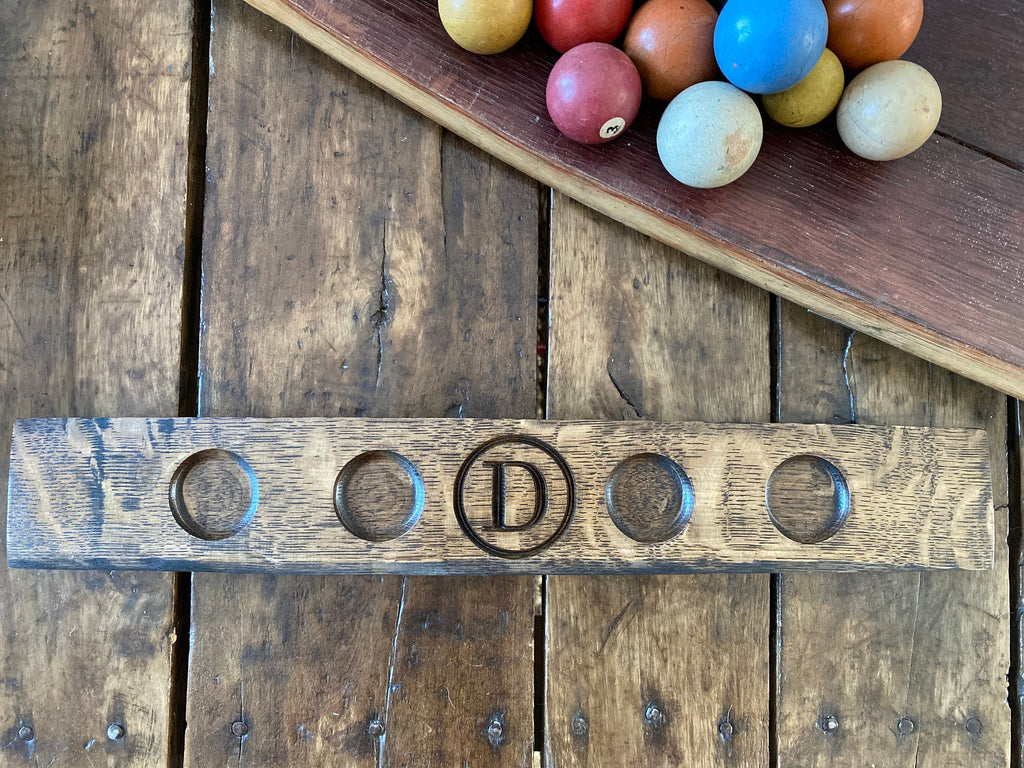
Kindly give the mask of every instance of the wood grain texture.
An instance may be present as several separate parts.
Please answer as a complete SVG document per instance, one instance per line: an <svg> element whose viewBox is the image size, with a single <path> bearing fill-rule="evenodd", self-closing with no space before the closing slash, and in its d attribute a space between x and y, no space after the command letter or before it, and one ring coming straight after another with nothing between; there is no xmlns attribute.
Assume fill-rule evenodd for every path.
<svg viewBox="0 0 1024 768"><path fill-rule="evenodd" d="M748 575L683 577L550 577L547 587L547 672L545 754L551 766L768 766L769 659L769 578ZM551 318L548 416L555 418L625 418L766 421L769 412L768 297L752 287L680 255L556 193L551 214Z"/></svg>
<svg viewBox="0 0 1024 768"><path fill-rule="evenodd" d="M1020 166L1024 164L1024 138L1019 129L1024 117L1024 100L1019 92L1019 84L1024 78L1024 63L1017 52L1024 37L1024 7L1011 0L930 0L926 4L922 27L914 44L904 57L925 66L936 78L944 95L943 110L938 131Z"/></svg>
<svg viewBox="0 0 1024 768"><path fill-rule="evenodd" d="M799 132L768 125L761 155L750 172L733 185L709 191L687 189L673 181L658 161L654 139L659 110L648 106L623 140L599 147L584 147L561 137L547 117L543 87L556 55L533 35L503 55L483 57L465 53L446 38L431 0L252 0L252 4L285 24L347 66L498 157L592 207L666 243L823 314L1012 394L1024 395L1024 304L1019 267L1024 231L1018 203L1024 193L1024 173L945 137L935 137L910 157L884 165L861 160L846 151L830 125ZM929 4L929 14L952 25L950 34L960 36L971 14L945 21L941 1ZM1010 78L1000 111L1020 112L1021 96ZM1018 59L1012 37L1000 37L1009 49L983 49L994 58ZM947 82L946 101L958 101L957 85L969 91L971 77Z"/></svg>
<svg viewBox="0 0 1024 768"><path fill-rule="evenodd" d="M349 416L531 416L534 408L534 365L523 353L534 346L537 218L536 186L443 133L238 2L217 2L213 29L208 198L205 236L201 414L212 415ZM462 765L522 765L532 753L532 583L523 577L490 582L385 578L262 577L197 574L194 580L194 643L190 676L186 765ZM500 737L489 734L494 717L502 721Z"/></svg>
<svg viewBox="0 0 1024 768"><path fill-rule="evenodd" d="M846 426L754 425L423 419L250 420L246 419L19 420L14 429L7 554L12 565L328 573L560 573L716 570L965 568L989 569L992 562L993 517L988 443L985 431Z"/></svg>
<svg viewBox="0 0 1024 768"><path fill-rule="evenodd" d="M977 574L798 576L781 576L780 601L778 755L782 766L944 765L999 766L1009 765L1010 713L1007 704L1009 608L1006 537L1005 433L1006 401L999 394L863 336L843 330L787 303L780 312L780 417L786 419L849 421L852 413L859 423L912 423L982 428L989 430L998 518L995 569Z"/></svg>
<svg viewBox="0 0 1024 768"><path fill-rule="evenodd" d="M1024 586L1024 532L1021 525L1024 503L1021 498L1021 483L1024 479L1024 436L1021 429L1021 401L1011 400L1008 417L1011 426L1008 442L1009 478L1010 488L1008 510L1008 556L1010 596L1011 600L1010 637L1009 701L1011 713L1011 747L1010 760L1020 762L1024 757L1024 742L1020 737L1024 724L1024 712L1021 707L1024 697L1024 674L1021 670L1024 659Z"/></svg>
<svg viewBox="0 0 1024 768"><path fill-rule="evenodd" d="M112 412L141 415L176 412L184 219L191 6L189 2L168 2L152 8L111 0L88 3L17 1L0 4L0 289L0 473L6 478L12 420L18 417ZM159 766L167 761L171 648L174 639L171 578L161 574L12 572L0 563L0 765ZM2 483L0 502L6 506L7 482Z"/></svg>

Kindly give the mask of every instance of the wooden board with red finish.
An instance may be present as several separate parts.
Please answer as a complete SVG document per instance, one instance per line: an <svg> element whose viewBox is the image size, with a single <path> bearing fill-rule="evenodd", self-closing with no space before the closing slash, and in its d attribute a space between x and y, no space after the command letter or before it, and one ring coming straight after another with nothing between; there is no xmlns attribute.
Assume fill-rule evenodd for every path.
<svg viewBox="0 0 1024 768"><path fill-rule="evenodd" d="M944 95L943 112L937 132L1003 159L1019 168L1024 165L1024 95L1020 89L1024 78L1024 58L1020 54L1021 42L1024 38L1024 5L1013 0L926 0L922 27L915 42L903 58L919 63L933 73Z"/></svg>
<svg viewBox="0 0 1024 768"><path fill-rule="evenodd" d="M709 191L690 190L674 182L660 166L653 138L659 110L648 104L628 134L612 144L597 148L578 145L560 136L546 116L543 85L556 55L534 35L501 56L481 57L463 52L447 39L430 0L249 0L352 69L493 154L596 209L684 251L823 314L1011 394L1024 395L1024 279L1019 266L1024 247L1024 222L1018 203L1024 196L1024 172L943 135L934 137L912 156L884 165L861 160L844 149L832 128L823 127L797 132L770 126L760 157L747 175L727 187ZM1007 84L1001 105L1009 125L1022 110L1018 93ZM955 103L972 79L946 82L946 100ZM1017 56L1014 48L986 51L993 58ZM932 3L927 13L941 17L941 8Z"/></svg>

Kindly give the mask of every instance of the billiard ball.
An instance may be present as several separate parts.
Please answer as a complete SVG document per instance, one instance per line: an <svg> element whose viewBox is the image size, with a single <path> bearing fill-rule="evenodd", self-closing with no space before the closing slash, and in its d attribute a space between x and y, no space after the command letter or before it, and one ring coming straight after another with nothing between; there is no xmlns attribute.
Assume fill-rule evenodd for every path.
<svg viewBox="0 0 1024 768"><path fill-rule="evenodd" d="M827 16L821 0L728 0L720 13L714 34L714 49L719 67L727 79L742 90L760 94L780 92L794 86L807 75L819 60L825 47L827 35Z"/></svg>
<svg viewBox="0 0 1024 768"><path fill-rule="evenodd" d="M882 61L898 59L907 51L917 35L923 19L923 0L824 0L828 18L828 46L849 70L859 70Z"/></svg>
<svg viewBox="0 0 1024 768"><path fill-rule="evenodd" d="M730 183L747 171L756 158L761 146L763 131L762 120L758 108L750 96L731 84L718 81L708 81L693 85L676 96L665 109L657 129L657 149L663 166L675 179L689 186L701 188L714 188Z"/></svg>
<svg viewBox="0 0 1024 768"><path fill-rule="evenodd" d="M767 94L762 97L762 102L766 112L775 122L788 127L804 127L816 124L831 114L837 105L844 91L845 79L843 67L838 58L826 47L819 61L807 76L797 84L786 90L775 94Z"/></svg>
<svg viewBox="0 0 1024 768"><path fill-rule="evenodd" d="M571 48L587 42L598 42L613 43L620 37L631 17L633 6L632 0L535 0L534 20L541 35L547 43L560 53L564 53Z"/></svg>
<svg viewBox="0 0 1024 768"><path fill-rule="evenodd" d="M494 54L503 52L519 41L529 26L533 9L533 0L438 0L438 10L443 27L454 42L470 52L480 54Z"/></svg>
<svg viewBox="0 0 1024 768"><path fill-rule="evenodd" d="M642 85L636 68L625 53L611 45L604 43L587 43L571 49L559 58L549 76L546 88L546 100L549 113L557 128L570 139L584 144L601 144L617 138L631 125L639 109L642 96Z"/></svg>
<svg viewBox="0 0 1024 768"><path fill-rule="evenodd" d="M638 68L647 95L667 102L684 89L698 82L719 78L713 45L714 30L718 15L714 8L705 0L650 0L639 8L630 21L622 47Z"/></svg>
<svg viewBox="0 0 1024 768"><path fill-rule="evenodd" d="M941 112L941 92L932 75L922 67L909 61L897 60L878 63L866 69L854 78L846 88L837 110L837 125L841 139L852 152L867 159L881 161L897 159L914 151L924 144L936 128Z"/></svg>

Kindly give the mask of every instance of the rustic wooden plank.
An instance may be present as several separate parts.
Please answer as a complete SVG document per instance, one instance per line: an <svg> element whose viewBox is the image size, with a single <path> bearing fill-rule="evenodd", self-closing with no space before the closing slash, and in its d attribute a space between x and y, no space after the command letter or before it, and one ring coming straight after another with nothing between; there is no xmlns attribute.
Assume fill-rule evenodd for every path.
<svg viewBox="0 0 1024 768"><path fill-rule="evenodd" d="M549 765L689 765L768 766L768 652L769 580L765 575L686 577L551 577L547 587L548 682L545 745ZM549 359L549 416L560 418L624 418L766 421L769 408L768 297L750 286L679 255L556 194L551 217L551 331Z"/></svg>
<svg viewBox="0 0 1024 768"><path fill-rule="evenodd" d="M523 352L534 345L537 215L536 186L456 141L237 2L215 4L209 145L210 179L205 240L201 413L207 415L352 416L533 415L535 366ZM387 578L262 577L197 574L194 581L194 644L190 674L186 765L423 765L430 764L519 765L533 747L532 583L523 577L486 582Z"/></svg>
<svg viewBox="0 0 1024 768"><path fill-rule="evenodd" d="M1009 471L1008 538L1008 555L1011 613L1009 634L1010 646L1010 665L1008 683L1011 718L1010 761L1019 765L1024 758L1024 711L1021 706L1024 701L1024 641L1024 581L1024 533L1021 522L1024 517L1024 503L1021 490L1024 479L1024 436L1021 429L1021 401L1011 400L1008 417L1010 424L1008 446Z"/></svg>
<svg viewBox="0 0 1024 768"><path fill-rule="evenodd" d="M148 414L176 412L185 199L191 8L189 2L169 2L153 8L109 0L82 4L57 0L17 1L0 4L0 243L0 474L6 477L12 421L17 417L97 413ZM0 545L0 765L163 765L167 761L171 679L172 581L166 574L8 572L4 544ZM7 483L3 482L0 500L6 507Z"/></svg>
<svg viewBox="0 0 1024 768"><path fill-rule="evenodd" d="M801 131L766 125L766 139L758 161L740 181L718 190L691 190L678 184L661 167L654 140L658 109L645 109L624 139L601 147L579 145L561 137L547 117L543 89L555 56L535 35L524 40L505 55L473 56L447 40L432 0L251 0L258 7L351 68L432 118L511 164L594 208L711 264L909 351L1018 396L1024 395L1024 292L1019 291L1024 222L1017 213L1024 193L1024 173L958 142L939 136L911 156L892 163L874 163L853 156L842 146L831 124ZM1008 85L998 113L1022 109L1020 90ZM950 82L945 101L957 102L956 82L969 89L972 78ZM951 35L962 33L941 11L928 12L951 26ZM1018 60L1015 44L1002 53Z"/></svg>
<svg viewBox="0 0 1024 768"><path fill-rule="evenodd" d="M1024 101L1018 89L1024 77L1024 62L1019 54L1020 42L1024 37L1024 7L1013 0L928 0L921 30L914 44L904 57L923 65L935 76L945 96L939 131L1017 164L1024 165L1024 138L1018 128L1024 120Z"/></svg>
<svg viewBox="0 0 1024 768"><path fill-rule="evenodd" d="M859 334L853 335L789 304L780 312L780 417L787 420L855 420L865 423L915 422L921 424L983 428L989 430L998 518L995 570L972 574L781 576L780 599L778 754L782 765L820 766L871 765L902 766L935 765L1008 766L1010 715L1007 705L1009 606L1006 537L1006 400L998 394Z"/></svg>
<svg viewBox="0 0 1024 768"><path fill-rule="evenodd" d="M985 431L894 427L421 419L118 419L20 420L14 427L8 535L8 560L22 566L333 573L554 573L808 569L991 568L993 520L988 440Z"/></svg>

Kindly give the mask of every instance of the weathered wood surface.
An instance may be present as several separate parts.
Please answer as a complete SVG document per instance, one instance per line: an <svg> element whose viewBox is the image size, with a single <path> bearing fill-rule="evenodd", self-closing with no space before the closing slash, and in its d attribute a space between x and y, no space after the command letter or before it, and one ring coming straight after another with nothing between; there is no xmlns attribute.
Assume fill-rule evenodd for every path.
<svg viewBox="0 0 1024 768"><path fill-rule="evenodd" d="M1024 76L1024 60L1019 54L1021 42L1024 37L1024 6L1012 0L927 0L920 34L904 57L925 66L936 78L944 94L942 115L938 131L1020 166L1024 165L1024 136L1020 129L1024 119L1024 99L1019 89Z"/></svg>
<svg viewBox="0 0 1024 768"><path fill-rule="evenodd" d="M543 88L556 54L532 35L507 53L491 57L468 54L446 38L433 0L250 0L255 5L337 59L442 124L545 183L660 240L826 315L1011 394L1024 396L1024 304L1019 263L1024 244L1024 223L1018 214L1024 191L1024 173L947 137L937 136L910 157L884 165L861 160L844 149L831 125L797 132L769 124L760 157L746 177L717 191L692 190L677 184L659 164L654 139L659 109L649 105L623 139L600 147L580 146L560 136L547 116ZM946 16L943 7L958 0L930 2L928 19L940 19L960 41L983 36L986 60L1020 60L1013 35L984 36L985 27L1000 22L990 2L976 24L972 13ZM996 112L1013 127L1024 108L1016 77L995 78L1002 93ZM972 104L976 81L989 79L975 68L960 78L943 80L946 101L957 103L962 91ZM999 0L1001 14L1016 17L1012 0ZM978 65L966 55L957 61Z"/></svg>
<svg viewBox="0 0 1024 768"><path fill-rule="evenodd" d="M995 768L1009 765L1010 715L1006 700L1010 628L1006 536L1006 399L999 394L858 334L854 335L786 303L780 312L779 365L780 419L870 423L906 423L981 428L989 430L998 518L995 569L972 574L782 575L779 598L778 757L781 766L965 766Z"/></svg>
<svg viewBox="0 0 1024 768"><path fill-rule="evenodd" d="M165 415L175 412L185 154L189 8L179 2L141 9L119 2L16 2L0 9L0 73L5 109L0 115L0 287L0 385L4 441L14 417L38 415ZM529 580L457 582L416 579L261 578L199 575L186 765L455 763L524 762L533 688ZM305 182L376 196L383 165L368 152L345 173L305 159L310 145L332 155L349 132L317 122L334 81L368 92L271 26L261 27L224 4L216 70L240 92L217 105L221 138L243 130L254 179L287 164L294 185L248 199L211 164L211 180L226 185L223 224L238 233L220 238L221 281L207 285L207 303L223 306L215 337L222 353L205 359L204 413L319 415L343 414L531 416L531 397L498 377L508 362L479 339L507 339L505 314L478 309L505 295L504 284L488 279L462 290L468 272L453 274L443 300L458 307L449 328L427 327L457 348L416 364L408 380L381 377L388 393L371 402L366 375L353 385L346 359L376 371L377 348L364 349L369 331L334 356L335 294L364 294L374 314L372 266L333 277L324 256L345 253L328 210L310 218ZM557 763L768 765L768 581L759 577L599 579L554 577L549 581L550 643L547 731ZM789 722L811 749L803 763L780 756L779 765L910 765L909 746L893 751L893 725L920 754L919 764L1003 765L1007 740L1005 591L997 571L969 576L961 589L937 589L948 577L925 576L918 604L914 576L784 577L801 583L802 624L791 623L789 669L813 703L831 697L842 705L834 741L815 730L819 707L800 708ZM170 597L166 578L132 574L10 573L0 567L0 765L160 765L166 763ZM667 254L622 230L626 242L643 244L620 264L626 283L643 264L674 299L653 305L629 304L624 327L642 329L615 342L648 352L614 373L627 398L607 379L606 360L573 366L579 379L552 414L572 418L629 416L635 407L654 418L767 420L766 296ZM998 74L963 68L967 88L948 108L939 131L1021 163L1012 97L1019 92L1019 55L999 55L999 45L1018 43L1019 5L934 1L924 22L955 16L953 42L912 51L944 80L965 56ZM488 257L483 230L506 232L529 267L532 245L512 235L536 227L532 186L445 138L443 171L448 242ZM1000 419L998 402L965 394L972 386L933 371L946 383L929 390L927 366L886 351L887 380L909 364L904 384L857 399L864 416L885 411L887 422L929 421L929 413L962 415L943 423L980 424ZM911 701L928 714L913 726L878 711L897 697L869 684L881 674L910 680ZM828 341L827 407L849 419L841 362L847 335ZM278 267L274 250L317 255L304 288ZM588 336L586 314L608 312L592 302L573 302L580 359L607 335ZM857 335L850 351L854 383L879 356ZM374 737L373 703L386 704L390 669L395 669L386 735ZM529 306L532 276L511 271L507 288ZM469 198L481 186L464 178L489 182L487 196L455 216L460 190ZM523 345L522 371L531 373L532 331L513 332ZM105 729L126 711L125 740L107 742ZM848 628L851 635L825 647L804 641ZM875 730L853 729L843 712L860 713ZM982 702L976 722L960 719L970 701ZM451 397L441 401L420 394L431 382ZM772 219L787 217L795 207L777 200ZM388 131L387 109L375 111L376 130ZM249 30L230 41L222 38L234 23ZM286 53L254 67L270 46ZM272 370L269 387L246 369ZM401 151L405 132L380 152ZM984 223L988 207L981 200L972 216ZM302 115L281 132L287 109ZM913 630L898 611L916 609ZM456 235L455 221L465 221L470 236ZM292 343L263 341L276 333Z"/></svg>
<svg viewBox="0 0 1024 768"><path fill-rule="evenodd" d="M21 566L91 567L325 573L539 573L728 571L991 568L993 520L988 440L985 431L844 425L736 425L652 422L365 419L51 419L18 421L14 429L8 535L8 560Z"/></svg>
<svg viewBox="0 0 1024 768"><path fill-rule="evenodd" d="M191 3L169 2L152 7L108 0L85 4L60 0L0 3L0 474L6 479L12 421L17 417L99 413L152 414L176 413L186 174ZM9 571L0 562L0 766L163 766L168 755L173 629L171 576L139 573ZM0 483L0 502L6 507L7 481Z"/></svg>
<svg viewBox="0 0 1024 768"><path fill-rule="evenodd" d="M769 576L719 576L551 577L547 584L547 672L545 753L550 766L769 766ZM766 421L769 415L768 297L757 289L680 255L557 194L551 213L551 316L548 417L555 418L680 419Z"/></svg>
<svg viewBox="0 0 1024 768"><path fill-rule="evenodd" d="M287 31L237 2L217 2L214 11L204 275L201 413L205 416L437 416L528 417L534 414L537 191L532 183L489 160L297 41ZM197 574L194 578L193 627L185 766L321 766L530 765L533 739L533 600L531 579L319 578Z"/></svg>
<svg viewBox="0 0 1024 768"><path fill-rule="evenodd" d="M1010 756L1011 764L1021 764L1024 759L1024 741L1020 738L1024 729L1024 673L1021 666L1024 661L1024 579L1024 529L1021 522L1024 517L1024 504L1021 497L1021 482L1024 477L1024 436L1021 429L1021 401L1011 400L1008 417L1010 428L1008 436L1009 479L1008 540L1008 578L1011 604L1010 629L1010 656L1008 680L1008 700L1011 712L1011 751Z"/></svg>

